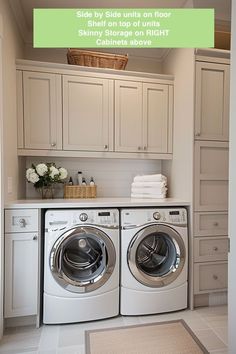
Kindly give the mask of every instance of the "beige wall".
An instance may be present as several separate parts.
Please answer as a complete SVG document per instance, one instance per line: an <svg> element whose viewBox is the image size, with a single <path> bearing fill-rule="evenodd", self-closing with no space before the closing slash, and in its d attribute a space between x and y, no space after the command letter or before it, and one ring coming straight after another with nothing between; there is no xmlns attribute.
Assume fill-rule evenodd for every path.
<svg viewBox="0 0 236 354"><path fill-rule="evenodd" d="M18 170L17 147L17 131L16 108L16 80L15 59L23 56L23 41L19 35L19 31L16 25L9 6L8 0L0 0L0 13L2 14L3 22L3 101L3 133L4 137L3 142L4 146L3 150L4 158L4 181L5 201L8 201L17 198L18 182ZM12 176L12 193L7 193L7 178Z"/></svg>

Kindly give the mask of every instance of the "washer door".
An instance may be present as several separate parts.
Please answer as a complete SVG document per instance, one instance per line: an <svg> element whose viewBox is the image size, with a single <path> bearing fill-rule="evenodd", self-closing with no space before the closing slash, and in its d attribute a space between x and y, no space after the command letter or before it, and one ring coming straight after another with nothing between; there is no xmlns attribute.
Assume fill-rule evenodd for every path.
<svg viewBox="0 0 236 354"><path fill-rule="evenodd" d="M116 261L116 254L114 246L110 238L102 231L94 227L84 226L80 226L72 229L66 232L57 240L52 249L50 255L50 269L57 283L67 290L73 292L90 292L102 286L110 277L114 269Z"/></svg>
<svg viewBox="0 0 236 354"><path fill-rule="evenodd" d="M179 275L185 263L185 248L183 240L179 234L175 230L168 226L160 224L157 225L147 226L136 234L132 240L128 248L127 259L130 270L134 277L141 283L150 287L162 287L174 281Z"/></svg>

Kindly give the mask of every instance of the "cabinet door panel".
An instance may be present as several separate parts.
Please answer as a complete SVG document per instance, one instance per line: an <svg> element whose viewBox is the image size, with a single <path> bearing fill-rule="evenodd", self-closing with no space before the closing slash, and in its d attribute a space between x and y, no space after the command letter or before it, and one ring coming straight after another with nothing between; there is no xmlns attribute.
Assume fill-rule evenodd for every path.
<svg viewBox="0 0 236 354"><path fill-rule="evenodd" d="M209 140L228 140L228 131L229 109L229 65L213 63L202 63L198 62L196 65L196 105L195 128L195 135L196 139Z"/></svg>
<svg viewBox="0 0 236 354"><path fill-rule="evenodd" d="M12 317L32 315L37 314L37 300L38 278L38 243L37 238L39 236L35 233L21 233L17 234L6 234L5 239L5 318Z"/></svg>
<svg viewBox="0 0 236 354"><path fill-rule="evenodd" d="M118 151L129 152L133 152L142 151L144 146L143 143L143 132L142 103L142 85L141 83L125 81L118 81L118 79L115 83L115 150Z"/></svg>
<svg viewBox="0 0 236 354"><path fill-rule="evenodd" d="M168 110L169 109L168 102L168 85L152 84L143 83L143 113L144 117L143 122L144 140L144 144L148 152L159 153L168 153Z"/></svg>
<svg viewBox="0 0 236 354"><path fill-rule="evenodd" d="M104 151L113 149L109 141L109 124L112 124L112 118L110 110L110 104L109 97L112 96L112 86L109 87L109 80L69 76L63 76L63 146L64 150Z"/></svg>
<svg viewBox="0 0 236 354"><path fill-rule="evenodd" d="M197 142L195 144L195 210L198 211L222 211L227 210L228 204L228 143L222 142Z"/></svg>
<svg viewBox="0 0 236 354"><path fill-rule="evenodd" d="M55 74L28 72L24 72L23 75L24 97L24 123L25 145L25 149L49 149L60 150L62 147L62 116L61 93L61 76Z"/></svg>

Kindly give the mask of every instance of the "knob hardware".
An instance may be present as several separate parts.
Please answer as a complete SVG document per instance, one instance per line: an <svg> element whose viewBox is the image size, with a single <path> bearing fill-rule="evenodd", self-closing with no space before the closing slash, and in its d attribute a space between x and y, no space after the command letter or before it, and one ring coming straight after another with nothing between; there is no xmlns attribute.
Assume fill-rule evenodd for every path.
<svg viewBox="0 0 236 354"><path fill-rule="evenodd" d="M214 247L213 248L214 251L218 251L218 247L216 246Z"/></svg>
<svg viewBox="0 0 236 354"><path fill-rule="evenodd" d="M143 150L144 148L145 152L147 150L147 146L144 146Z"/></svg>
<svg viewBox="0 0 236 354"><path fill-rule="evenodd" d="M218 276L217 275L213 275L213 279L216 280L218 279Z"/></svg>
<svg viewBox="0 0 236 354"><path fill-rule="evenodd" d="M104 146L105 151L106 150L108 149L108 145L106 143Z"/></svg>
<svg viewBox="0 0 236 354"><path fill-rule="evenodd" d="M155 220L159 220L161 218L161 214L159 212L155 212L153 213L153 217Z"/></svg>
<svg viewBox="0 0 236 354"><path fill-rule="evenodd" d="M26 226L26 220L23 218L19 220L19 224L21 228L27 227Z"/></svg>
<svg viewBox="0 0 236 354"><path fill-rule="evenodd" d="M34 235L33 238L34 241L38 239L37 235Z"/></svg>
<svg viewBox="0 0 236 354"><path fill-rule="evenodd" d="M217 227L219 224L218 222L214 222L214 224L213 225Z"/></svg>
<svg viewBox="0 0 236 354"><path fill-rule="evenodd" d="M79 217L80 220L84 222L88 219L88 215L85 213L81 213Z"/></svg>
<svg viewBox="0 0 236 354"><path fill-rule="evenodd" d="M138 146L138 150L140 151L142 149L141 146Z"/></svg>
<svg viewBox="0 0 236 354"><path fill-rule="evenodd" d="M54 143L53 141L51 144L51 147L55 147L56 145L55 141Z"/></svg>

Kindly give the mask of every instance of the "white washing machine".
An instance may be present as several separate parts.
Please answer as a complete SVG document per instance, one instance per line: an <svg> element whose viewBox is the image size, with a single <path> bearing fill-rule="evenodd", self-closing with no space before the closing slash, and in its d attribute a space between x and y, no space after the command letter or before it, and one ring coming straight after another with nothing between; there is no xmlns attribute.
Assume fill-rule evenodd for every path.
<svg viewBox="0 0 236 354"><path fill-rule="evenodd" d="M187 213L185 208L160 208L158 209L123 209L121 212L121 288L120 311L122 315L140 315L176 311L187 307L188 267L188 240Z"/></svg>
<svg viewBox="0 0 236 354"><path fill-rule="evenodd" d="M84 210L74 209L69 209L65 210L47 210L45 217L44 291L43 298L43 321L45 324L68 323L86 321L106 318L118 315L119 311L119 213L117 209Z"/></svg>

